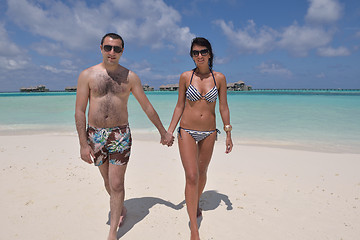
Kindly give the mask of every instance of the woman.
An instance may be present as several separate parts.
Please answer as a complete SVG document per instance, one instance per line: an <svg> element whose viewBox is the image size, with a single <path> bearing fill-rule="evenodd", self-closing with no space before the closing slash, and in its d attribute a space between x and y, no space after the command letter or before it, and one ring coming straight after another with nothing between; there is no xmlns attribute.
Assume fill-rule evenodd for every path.
<svg viewBox="0 0 360 240"><path fill-rule="evenodd" d="M178 129L178 142L179 150L186 177L185 195L185 199L190 222L191 240L200 239L197 224L197 217L202 215L199 205L199 200L206 183L208 166L210 162L215 142L219 130L216 129L215 107L217 98L219 99L219 108L226 134L226 153L230 153L233 146L231 135L230 115L227 100L227 86L225 76L221 73L212 70L214 56L210 42L204 38L197 37L193 39L191 46L190 55L196 65L195 69L182 73L179 82L179 92L178 99L168 131L172 134L181 118L180 125Z"/></svg>

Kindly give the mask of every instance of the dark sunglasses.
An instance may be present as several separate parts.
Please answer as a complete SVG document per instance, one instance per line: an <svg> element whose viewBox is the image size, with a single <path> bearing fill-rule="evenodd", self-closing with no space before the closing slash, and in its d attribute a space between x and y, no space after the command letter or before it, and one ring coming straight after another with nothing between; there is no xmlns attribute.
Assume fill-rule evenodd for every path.
<svg viewBox="0 0 360 240"><path fill-rule="evenodd" d="M105 51L106 52L110 52L113 48L116 53L120 53L122 52L122 48L118 46L104 45L103 48Z"/></svg>
<svg viewBox="0 0 360 240"><path fill-rule="evenodd" d="M203 56L207 56L209 52L209 50L208 49L204 49L199 51L198 50L194 50L192 51L192 55L197 57L198 55L199 57L199 53Z"/></svg>

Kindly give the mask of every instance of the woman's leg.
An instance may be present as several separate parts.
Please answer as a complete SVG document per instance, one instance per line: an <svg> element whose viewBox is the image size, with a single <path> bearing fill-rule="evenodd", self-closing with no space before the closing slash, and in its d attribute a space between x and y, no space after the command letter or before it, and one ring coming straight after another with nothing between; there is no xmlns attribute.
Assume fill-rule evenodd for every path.
<svg viewBox="0 0 360 240"><path fill-rule="evenodd" d="M216 138L217 137L217 133L216 131L198 143L198 166L199 170L198 195L198 200L200 200L201 194L202 194L206 184L207 178L207 172L208 168L212 155ZM202 212L198 212L199 215Z"/></svg>
<svg viewBox="0 0 360 240"><path fill-rule="evenodd" d="M186 180L185 189L185 199L188 213L190 221L191 239L195 240L199 239L199 235L197 223L197 208L199 199L198 198L198 190L199 174L197 157L198 155L197 151L198 151L196 142L188 133L181 129L180 132L181 136L178 137L178 143L180 155L184 169L185 173Z"/></svg>

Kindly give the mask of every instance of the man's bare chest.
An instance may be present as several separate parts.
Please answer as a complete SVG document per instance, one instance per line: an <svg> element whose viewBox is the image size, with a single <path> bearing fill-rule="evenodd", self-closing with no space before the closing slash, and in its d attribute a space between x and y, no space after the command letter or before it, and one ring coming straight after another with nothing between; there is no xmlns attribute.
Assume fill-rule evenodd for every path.
<svg viewBox="0 0 360 240"><path fill-rule="evenodd" d="M92 82L90 87L92 92L92 94L96 95L100 97L107 95L126 95L129 91L129 83L127 77L128 76L118 75L114 75L110 76L106 74L99 74Z"/></svg>

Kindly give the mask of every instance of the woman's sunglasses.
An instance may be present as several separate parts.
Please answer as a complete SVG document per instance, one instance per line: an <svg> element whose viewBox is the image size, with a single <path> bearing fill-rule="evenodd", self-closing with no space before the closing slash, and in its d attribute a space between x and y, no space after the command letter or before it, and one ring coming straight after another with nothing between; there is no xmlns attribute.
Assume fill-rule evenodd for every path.
<svg viewBox="0 0 360 240"><path fill-rule="evenodd" d="M105 51L106 52L110 52L113 48L116 53L120 53L122 52L122 48L118 46L104 45L103 48Z"/></svg>
<svg viewBox="0 0 360 240"><path fill-rule="evenodd" d="M208 49L204 49L199 51L197 50L192 50L192 55L197 57L197 55L198 57L200 53L202 56L207 56L209 52L209 50Z"/></svg>

